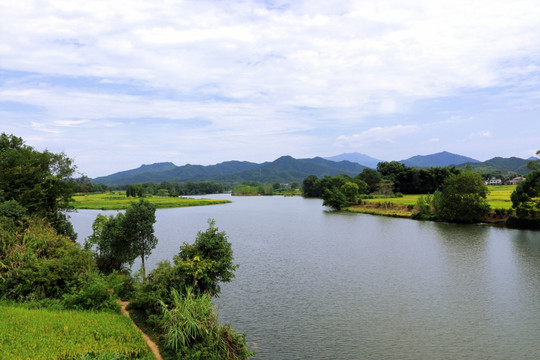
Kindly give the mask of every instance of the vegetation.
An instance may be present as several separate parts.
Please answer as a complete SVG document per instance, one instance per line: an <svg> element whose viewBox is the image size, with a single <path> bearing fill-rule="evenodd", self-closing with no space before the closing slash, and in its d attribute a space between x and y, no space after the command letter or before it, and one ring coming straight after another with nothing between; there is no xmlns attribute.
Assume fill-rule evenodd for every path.
<svg viewBox="0 0 540 360"><path fill-rule="evenodd" d="M0 304L0 341L1 357L7 359L66 359L81 358L85 355L115 356L114 359L155 359L150 353L140 333L133 326L130 320L123 315L117 314L63 310L33 309L12 305Z"/></svg>
<svg viewBox="0 0 540 360"><path fill-rule="evenodd" d="M540 169L538 169L529 174L526 180L518 185L511 196L512 204L516 214L508 219L509 226L517 228L522 228L540 230ZM536 168L536 163L531 163L530 168Z"/></svg>
<svg viewBox="0 0 540 360"><path fill-rule="evenodd" d="M39 152L24 144L23 140L15 136L2 133L0 137L0 202L11 201L13 206L20 205L27 214L46 218L58 232L75 240L76 236L71 225L62 211L69 209L69 203L73 190L74 183L71 179L75 171L75 167L71 159L62 154L55 154L47 151Z"/></svg>
<svg viewBox="0 0 540 360"><path fill-rule="evenodd" d="M73 208L78 209L113 210L125 210L135 202L136 202L133 198L124 196L126 195L122 192L118 192L114 193L82 194L73 196L73 200L70 204ZM144 197L144 199L154 205L157 209L164 208L211 205L228 203L231 201L216 199L201 199L165 197L152 196L150 197Z"/></svg>
<svg viewBox="0 0 540 360"><path fill-rule="evenodd" d="M144 283L144 264L142 282L125 271L125 265L139 255L143 262L158 242L153 233L156 207L144 199L130 205L124 214L107 217L99 214L93 225L94 231L83 248L65 233L67 225L59 226L58 216L45 216L63 208L58 204L50 204L49 212L43 213L27 197L37 188L41 190L35 196L51 197L47 191L64 181L52 178L58 163L48 162L43 168L32 172L24 161L20 154L40 158L39 154L22 145L22 140L14 137L3 136L4 147L1 159L6 164L16 164L14 169L6 169L23 177L39 174L32 182L5 176L0 184L0 259L0 346L3 355L12 358L53 359L75 358L88 359L116 359L153 358L128 319L119 314L118 297L133 298L147 318L168 345L174 343L169 338L179 331L186 331L187 323L170 315L177 314L176 307L181 307L182 312L188 311L201 321L200 327L207 336L190 340L180 347L168 347L173 357L197 359L245 359L250 355L243 335L238 335L229 327L219 324L209 297L219 293L219 283L233 279L236 266L232 264L232 251L225 233L218 231L213 221L206 232L200 232L194 245L184 244L174 266L163 265L152 272L152 282ZM17 181L34 187L19 189L13 185ZM152 286L160 291L144 292ZM53 200L61 203L65 197L58 197ZM166 309L159 304L169 304ZM206 304L202 309L196 304Z"/></svg>

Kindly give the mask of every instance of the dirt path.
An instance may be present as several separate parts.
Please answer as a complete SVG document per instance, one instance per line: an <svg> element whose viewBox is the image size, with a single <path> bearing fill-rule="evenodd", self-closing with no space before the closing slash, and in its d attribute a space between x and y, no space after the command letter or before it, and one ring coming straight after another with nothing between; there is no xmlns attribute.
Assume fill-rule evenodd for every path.
<svg viewBox="0 0 540 360"><path fill-rule="evenodd" d="M163 360L162 356L160 354L159 349L155 342L154 342L132 321L134 327L139 330L142 334L144 339L157 360ZM124 301L118 301L121 306L121 310L123 314L131 319L129 312L126 308L129 303L130 302Z"/></svg>

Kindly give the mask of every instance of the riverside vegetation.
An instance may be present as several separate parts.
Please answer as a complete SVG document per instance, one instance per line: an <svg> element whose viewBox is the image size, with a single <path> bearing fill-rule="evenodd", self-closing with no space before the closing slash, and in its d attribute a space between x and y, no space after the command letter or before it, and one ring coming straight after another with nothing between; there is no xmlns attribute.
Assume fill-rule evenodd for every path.
<svg viewBox="0 0 540 360"><path fill-rule="evenodd" d="M193 245L183 243L172 264L165 262L149 273L146 280L144 266L138 276L132 276L129 267L138 256L144 261L158 242L153 233L155 206L143 198L115 217L98 216L93 227L94 231L84 247L74 241L76 235L63 213L68 210L74 185L72 178L75 168L65 155L37 151L15 136L2 134L0 138L0 278L0 347L7 358L59 359L68 358L93 359L153 359L140 334L136 332L129 320L119 313L118 299L130 299L140 321L159 343L166 359L246 359L252 354L246 347L245 337L219 322L210 297L219 295L221 282L231 281L234 277L233 254L225 233L219 231L212 220L207 231L199 233Z"/></svg>
<svg viewBox="0 0 540 360"><path fill-rule="evenodd" d="M327 176L321 179L312 174L304 180L302 186L304 196L319 197L324 200L323 205L339 210L393 216L408 217L419 219L467 223L489 222L506 224L506 226L525 229L540 229L540 172L538 161L531 161L528 166L532 171L523 182L516 186L485 186L481 175L469 169L462 170L454 167L430 168L411 168L397 162L380 162L376 170L366 169L355 177L340 175L333 177Z"/></svg>

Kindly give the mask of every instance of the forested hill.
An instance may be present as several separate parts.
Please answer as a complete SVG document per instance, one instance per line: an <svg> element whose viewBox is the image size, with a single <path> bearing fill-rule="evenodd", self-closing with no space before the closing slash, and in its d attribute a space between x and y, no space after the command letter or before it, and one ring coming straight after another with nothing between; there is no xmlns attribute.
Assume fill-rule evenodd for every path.
<svg viewBox="0 0 540 360"><path fill-rule="evenodd" d="M208 181L231 184L237 184L246 181L254 181L266 183L289 183L294 182L301 183L303 179L312 174L320 177L344 174L356 176L366 167L356 163L345 161L336 162L317 157L309 159L296 159L290 156L284 156L273 161L260 164L248 162L230 161L208 166L187 164L182 166L177 166L171 163L160 163L149 165L143 165L139 168L120 172L110 175L93 179L92 183L110 185L119 185L150 182L158 183L164 181L179 183L190 180L195 182Z"/></svg>
<svg viewBox="0 0 540 360"><path fill-rule="evenodd" d="M500 176L523 175L527 174L532 171L526 167L530 160L514 157L507 158L496 157L483 162L469 163L469 162L458 165L457 168L464 168L468 167L483 174L497 175Z"/></svg>
<svg viewBox="0 0 540 360"><path fill-rule="evenodd" d="M411 158L399 161L401 163L407 166L412 167L439 167L446 166L457 165L465 163L477 163L480 161L464 156L455 154L448 152L445 151L434 154L428 155L419 155L411 157Z"/></svg>

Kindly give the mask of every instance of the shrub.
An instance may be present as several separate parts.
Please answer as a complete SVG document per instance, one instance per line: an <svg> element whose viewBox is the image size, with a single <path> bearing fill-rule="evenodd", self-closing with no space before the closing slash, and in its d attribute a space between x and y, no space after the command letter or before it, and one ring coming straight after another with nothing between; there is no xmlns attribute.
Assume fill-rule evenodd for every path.
<svg viewBox="0 0 540 360"><path fill-rule="evenodd" d="M81 286L79 290L75 291L71 294L64 294L63 299L63 303L67 309L84 310L89 310L110 311L119 312L119 305L115 302L114 290L109 285L105 278L102 277L96 273L92 273Z"/></svg>

